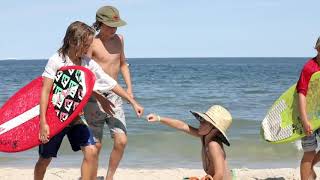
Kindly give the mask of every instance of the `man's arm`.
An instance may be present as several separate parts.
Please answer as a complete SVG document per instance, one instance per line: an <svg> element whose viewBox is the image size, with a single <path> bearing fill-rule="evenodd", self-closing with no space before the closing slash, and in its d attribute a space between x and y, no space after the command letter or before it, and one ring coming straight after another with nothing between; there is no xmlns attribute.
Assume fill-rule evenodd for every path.
<svg viewBox="0 0 320 180"><path fill-rule="evenodd" d="M131 81L131 77L129 68L127 64L126 57L125 59L124 47L124 43L123 36L121 35L119 35L119 37L121 41L121 48L122 46L120 57L120 68L122 75L127 87L127 93L133 98L134 98L132 85Z"/></svg>
<svg viewBox="0 0 320 180"><path fill-rule="evenodd" d="M143 115L144 108L134 99L119 85L118 84L111 90L119 96L127 100L133 107L136 113L139 118Z"/></svg>
<svg viewBox="0 0 320 180"><path fill-rule="evenodd" d="M43 78L43 82L41 90L40 105L40 126L39 139L42 143L46 143L49 141L49 137L50 131L49 127L47 123L46 117L46 113L48 105L49 99L49 95L53 84L53 80L49 78L45 77Z"/></svg>
<svg viewBox="0 0 320 180"><path fill-rule="evenodd" d="M307 111L306 104L306 98L304 94L302 93L297 94L299 95L298 102L298 106L301 120L304 130L305 134L308 136L310 136L312 134L312 130L311 125L308 119L306 111Z"/></svg>

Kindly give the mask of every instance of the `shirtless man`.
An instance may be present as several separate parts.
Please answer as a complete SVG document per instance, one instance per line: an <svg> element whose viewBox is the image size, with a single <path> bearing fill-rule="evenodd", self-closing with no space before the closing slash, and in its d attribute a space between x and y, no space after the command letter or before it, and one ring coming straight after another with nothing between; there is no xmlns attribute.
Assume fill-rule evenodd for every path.
<svg viewBox="0 0 320 180"><path fill-rule="evenodd" d="M98 33L89 50L87 55L96 61L108 75L117 81L120 70L121 72L127 87L127 92L133 99L132 87L131 83L130 72L125 58L124 49L123 36L116 34L117 27L123 26L127 23L120 19L119 13L117 9L111 6L103 6L96 13L96 21L93 25ZM119 163L122 158L127 141L126 131L127 132L124 112L122 106L122 99L114 93L110 91L110 93L104 94L114 105L113 111L115 115L111 116L100 110L99 105L93 100L89 101L89 102L85 109L85 114L91 128L92 128L99 154L102 146L101 144L102 140L104 123L106 122L110 130L111 137L114 139L114 145L109 160L109 165L106 177L106 180L112 180Z"/></svg>

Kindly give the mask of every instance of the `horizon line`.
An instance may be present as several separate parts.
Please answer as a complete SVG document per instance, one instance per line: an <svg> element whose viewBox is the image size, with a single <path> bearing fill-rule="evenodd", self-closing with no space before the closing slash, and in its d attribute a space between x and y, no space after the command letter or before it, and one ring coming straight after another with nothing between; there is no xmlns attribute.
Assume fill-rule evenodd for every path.
<svg viewBox="0 0 320 180"><path fill-rule="evenodd" d="M303 57L305 56L247 56L249 57L242 56L236 57L238 56L230 56L226 57L218 56L215 57L209 56L207 57L130 57L125 59L170 59L168 58L177 59L189 59L198 58L202 59L213 58L219 59L220 58L224 58L228 59L235 58L268 58L266 59L273 58L309 58L313 56L307 57L308 56ZM46 60L50 58L20 58L2 58L4 59L0 59L0 61L8 61L25 60Z"/></svg>

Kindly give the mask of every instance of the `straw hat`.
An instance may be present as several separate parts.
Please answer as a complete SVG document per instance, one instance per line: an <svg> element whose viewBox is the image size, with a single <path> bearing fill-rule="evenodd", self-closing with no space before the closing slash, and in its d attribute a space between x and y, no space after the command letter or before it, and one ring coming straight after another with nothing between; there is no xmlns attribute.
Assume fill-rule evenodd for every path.
<svg viewBox="0 0 320 180"><path fill-rule="evenodd" d="M209 108L207 112L203 113L190 111L199 121L202 119L203 119L210 123L220 131L224 137L223 143L224 143L228 146L230 146L229 140L226 134L227 129L229 128L232 122L232 117L230 113L223 107L219 105L213 105L213 106Z"/></svg>

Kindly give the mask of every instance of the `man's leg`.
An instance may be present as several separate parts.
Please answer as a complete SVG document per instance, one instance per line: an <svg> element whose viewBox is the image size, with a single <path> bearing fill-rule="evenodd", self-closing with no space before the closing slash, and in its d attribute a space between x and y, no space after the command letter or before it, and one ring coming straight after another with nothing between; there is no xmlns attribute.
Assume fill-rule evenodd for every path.
<svg viewBox="0 0 320 180"><path fill-rule="evenodd" d="M95 148L96 146L98 156L97 159L99 162L99 157L102 147L102 142L101 144L100 140L96 140L95 143L96 141Z"/></svg>
<svg viewBox="0 0 320 180"><path fill-rule="evenodd" d="M90 145L81 148L84 156L83 159L83 161L81 167L81 172L82 180L89 180L96 179L98 167L97 159L98 159L97 149L96 149L95 145Z"/></svg>
<svg viewBox="0 0 320 180"><path fill-rule="evenodd" d="M93 163L96 165L96 170L93 172L95 172L93 176L96 177L97 177L99 165L99 157L102 147L102 143L101 145L100 141L96 141L95 147L97 152L97 156L95 160L96 162Z"/></svg>
<svg viewBox="0 0 320 180"><path fill-rule="evenodd" d="M304 154L302 158L300 166L300 170L301 180L309 180L310 175L312 174L312 170L313 160L316 154L315 151L312 151L308 152L304 152Z"/></svg>
<svg viewBox="0 0 320 180"><path fill-rule="evenodd" d="M318 151L315 156L312 163L312 169L311 176L314 180L315 179L317 178L317 175L315 171L314 172L314 167L320 160L320 151Z"/></svg>
<svg viewBox="0 0 320 180"><path fill-rule="evenodd" d="M81 167L81 174L82 180L87 180L96 179L97 169L98 168L97 159L98 155L97 150L95 146L95 143L91 129L87 126L83 124L76 124L78 125L73 125L67 135L68 135L69 141L72 147L72 151L77 151L81 149L83 154L83 159Z"/></svg>
<svg viewBox="0 0 320 180"><path fill-rule="evenodd" d="M120 97L114 93L110 93L107 97L114 105L113 112L114 110L114 114L111 118L110 115L106 120L106 122L110 130L110 133L114 140L114 143L112 151L109 158L109 162L106 180L113 180L113 177L118 167L124 153L124 150L126 146L127 142L127 134L126 136L127 131L126 126L125 115L122 106L122 101L121 97Z"/></svg>
<svg viewBox="0 0 320 180"><path fill-rule="evenodd" d="M100 110L100 109L95 99L91 98L87 104L84 109L84 111L85 119L86 119L93 134L95 145L97 152L96 162L93 164L96 164L97 168L97 169L94 176L96 177L97 175L99 163L99 155L102 147L101 140L102 142L104 123L105 125L106 114Z"/></svg>
<svg viewBox="0 0 320 180"><path fill-rule="evenodd" d="M115 133L114 136L114 144L113 149L110 155L109 162L108 170L106 178L106 180L113 180L113 177L120 162L123 156L125 147L126 147L127 141L127 137L125 133Z"/></svg>
<svg viewBox="0 0 320 180"><path fill-rule="evenodd" d="M312 167L311 178L316 179L317 179L317 175L314 169L314 167L320 160L320 151L318 151L314 158L312 163ZM315 135L316 133L319 137L320 135L320 134L319 130L316 130Z"/></svg>
<svg viewBox="0 0 320 180"><path fill-rule="evenodd" d="M57 157L57 153L59 149L63 139L65 135L68 130L68 128L65 128L59 133L50 139L48 143L39 145L39 158L35 166L34 171L34 180L42 180L44 177L46 170L52 159L52 157Z"/></svg>
<svg viewBox="0 0 320 180"><path fill-rule="evenodd" d="M301 139L301 142L304 152L303 156L301 160L300 167L300 172L301 180L307 180L314 175L313 172L314 172L313 169L314 162L316 163L317 160L315 159L316 155L316 151L315 151L317 147L317 142L316 135L315 133L310 136L307 136Z"/></svg>
<svg viewBox="0 0 320 180"><path fill-rule="evenodd" d="M39 156L39 158L35 166L34 171L34 180L43 180L46 170L52 159L53 158L43 158Z"/></svg>

